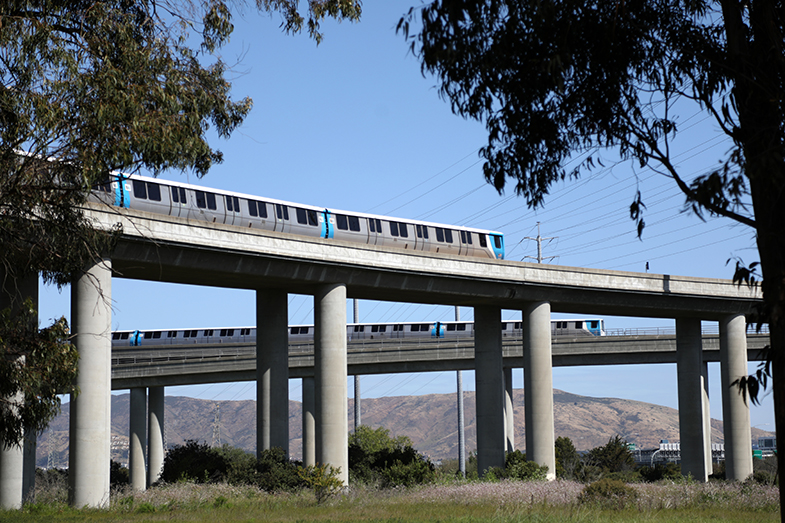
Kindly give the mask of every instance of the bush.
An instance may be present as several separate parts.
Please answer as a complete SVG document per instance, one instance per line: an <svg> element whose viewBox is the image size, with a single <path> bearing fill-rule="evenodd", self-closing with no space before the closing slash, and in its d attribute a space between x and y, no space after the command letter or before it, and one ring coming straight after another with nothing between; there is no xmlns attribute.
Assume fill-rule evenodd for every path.
<svg viewBox="0 0 785 523"><path fill-rule="evenodd" d="M329 465L320 465L316 466L309 466L305 468L299 467L298 474L305 485L313 490L318 504L321 504L324 500L342 490L344 486L342 481L337 477L341 469L336 469Z"/></svg>
<svg viewBox="0 0 785 523"><path fill-rule="evenodd" d="M657 464L653 467L647 466L640 467L638 471L642 479L647 482L654 482L662 480L678 480L682 479L681 469L680 466L674 463L668 463L666 464Z"/></svg>
<svg viewBox="0 0 785 523"><path fill-rule="evenodd" d="M167 452L164 462L161 479L170 483L184 480L199 483L212 483L221 481L226 476L228 469L227 462L220 452L210 447L205 443L201 444L193 440L188 440L182 445L176 445Z"/></svg>
<svg viewBox="0 0 785 523"><path fill-rule="evenodd" d="M502 477L510 479L530 481L533 480L543 480L547 478L548 466L541 466L535 462L527 460L526 455L518 450L507 453L505 460L505 468L502 473Z"/></svg>
<svg viewBox="0 0 785 523"><path fill-rule="evenodd" d="M130 484L130 476L128 468L124 467L119 463L111 459L110 464L110 487L119 487Z"/></svg>
<svg viewBox="0 0 785 523"><path fill-rule="evenodd" d="M579 497L580 502L586 504L596 504L607 507L614 508L623 508L629 504L637 500L638 495L636 490L623 482L618 480L608 478L604 478L585 487Z"/></svg>
<svg viewBox="0 0 785 523"><path fill-rule="evenodd" d="M431 462L413 448L411 440L404 436L390 438L388 430L382 427L375 429L365 426L359 426L355 432L349 436L349 470L351 481L384 486L408 486L431 482L435 479L435 468Z"/></svg>

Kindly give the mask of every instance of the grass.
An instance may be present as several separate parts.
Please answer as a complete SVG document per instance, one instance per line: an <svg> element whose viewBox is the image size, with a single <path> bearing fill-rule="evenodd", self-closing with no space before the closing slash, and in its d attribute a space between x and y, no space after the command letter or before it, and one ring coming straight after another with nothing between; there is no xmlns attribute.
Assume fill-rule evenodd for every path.
<svg viewBox="0 0 785 523"><path fill-rule="evenodd" d="M39 498L47 501L27 505L20 511L0 511L0 520L5 523L28 522L125 522L162 521L225 523L260 521L289 523L324 522L392 522L396 523L443 522L477 523L562 522L590 523L611 522L700 522L704 521L753 523L779 521L778 488L753 484L723 483L698 484L689 482L633 485L639 495L634 503L621 507L613 500L589 504L578 502L583 484L565 481L546 482L468 482L434 485L412 489L384 490L354 487L319 505L311 491L292 494L269 494L250 487L181 483L154 488L142 493L133 494L126 490L113 492L109 508L103 510L70 508L63 500L62 493L38 492Z"/></svg>

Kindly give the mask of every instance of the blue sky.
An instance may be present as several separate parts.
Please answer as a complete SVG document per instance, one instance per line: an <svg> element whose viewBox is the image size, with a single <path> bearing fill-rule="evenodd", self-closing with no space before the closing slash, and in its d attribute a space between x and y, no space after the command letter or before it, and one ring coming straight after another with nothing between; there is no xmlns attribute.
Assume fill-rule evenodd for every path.
<svg viewBox="0 0 785 523"><path fill-rule="evenodd" d="M651 273L730 278L733 267L725 262L734 255L748 262L757 259L752 231L725 219L708 218L706 222L683 211L683 199L673 181L649 169L618 161L612 152L603 153L605 166L578 180L554 186L542 209L532 210L511 191L501 195L484 183L478 149L487 142L483 124L452 115L449 104L439 98L434 77L424 77L395 26L412 1L366 2L361 23L324 23L325 41L318 47L305 35L287 36L279 30L279 16L262 16L249 7L236 17L231 43L220 52L232 68L233 98L252 97L254 110L228 141L214 138L212 143L224 152L224 163L214 167L204 180L174 171L162 177L315 205L504 231L508 258L517 261L538 254L534 238L539 221L543 237L555 237L543 245L543 255L562 265L644 272L648 261ZM254 292L113 279L114 329L140 329L254 325ZM554 369L554 387L571 393L600 397L620 397L677 407L675 365ZM688 179L722 159L730 145L694 106L678 107L682 134L673 145L675 161ZM362 378L362 397L455 392L455 372ZM420 321L453 319L452 307L361 301L360 321ZM254 383L169 388L166 394L191 396L210 400L255 399ZM70 294L46 287L41 294L41 321L70 313ZM313 307L312 297L290 295L289 323L311 323ZM644 239L639 241L627 209L639 188L647 206ZM606 327L674 327L673 320L606 317ZM773 431L773 403L768 395L761 407L752 408L752 425ZM719 365L710 364L712 417L721 419ZM300 380L290 380L291 399L300 399ZM464 373L464 388L473 390L473 373ZM522 387L522 370L514 371L514 387ZM520 311L504 311L505 319L520 319ZM462 308L462 319L472 320L472 309Z"/></svg>

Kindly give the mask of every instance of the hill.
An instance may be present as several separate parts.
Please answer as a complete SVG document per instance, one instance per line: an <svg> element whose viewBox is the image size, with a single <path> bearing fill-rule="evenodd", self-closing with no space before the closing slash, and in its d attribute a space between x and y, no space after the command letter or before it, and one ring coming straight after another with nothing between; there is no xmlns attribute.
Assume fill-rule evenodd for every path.
<svg viewBox="0 0 785 523"><path fill-rule="evenodd" d="M570 437L578 450L587 450L604 444L613 436L620 435L644 448L656 447L661 439L679 441L678 411L668 407L624 399L587 397L554 390L555 435ZM405 435L411 438L416 448L435 459L457 458L457 402L454 394L430 394L432 395L388 397L362 400L362 423L373 427L384 426L395 436ZM212 401L167 395L165 419L167 445L174 445L190 439L213 444L216 440L254 452L256 445L256 405L254 401ZM39 438L38 453L38 466L46 466L49 460L55 466L63 467L67 465L68 425L69 404L65 404L62 412ZM112 396L113 459L125 463L127 459L129 412L129 394ZM302 445L301 402L291 401L289 417L290 435L290 452L294 458L300 459ZM474 392L465 392L465 431L467 451L476 449L476 416ZM525 447L524 404L524 390L516 390L514 398L516 437L516 449ZM722 421L712 420L712 442L723 443ZM348 401L349 427L353 426L353 399ZM753 439L767 433L753 427Z"/></svg>

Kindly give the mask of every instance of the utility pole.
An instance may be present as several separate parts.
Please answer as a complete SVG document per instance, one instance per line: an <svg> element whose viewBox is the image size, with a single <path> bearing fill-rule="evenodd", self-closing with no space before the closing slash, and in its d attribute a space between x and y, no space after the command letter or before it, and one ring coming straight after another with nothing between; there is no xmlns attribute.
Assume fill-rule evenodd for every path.
<svg viewBox="0 0 785 523"><path fill-rule="evenodd" d="M360 375L354 375L354 432L356 433L358 428L361 424L361 400L360 379ZM358 299L354 298L353 301L353 319L354 323L359 323L359 308Z"/></svg>
<svg viewBox="0 0 785 523"><path fill-rule="evenodd" d="M544 257L542 255L542 244L543 240L552 240L558 237L550 237L542 238L540 232L540 222L537 222L538 233L536 238L532 237L525 237L525 239L535 240L537 243L537 257L525 256L524 259L530 258L531 259L536 259L537 263L541 263L545 260L551 260L557 257L556 256Z"/></svg>
<svg viewBox="0 0 785 523"><path fill-rule="evenodd" d="M213 427L212 447L220 447L222 444L221 440L220 427L220 403L216 401L215 403Z"/></svg>

